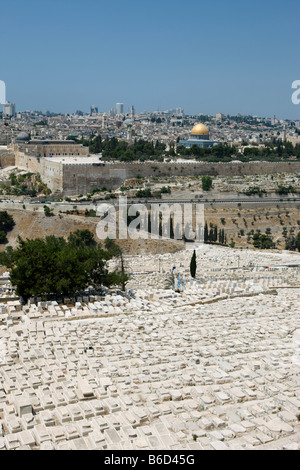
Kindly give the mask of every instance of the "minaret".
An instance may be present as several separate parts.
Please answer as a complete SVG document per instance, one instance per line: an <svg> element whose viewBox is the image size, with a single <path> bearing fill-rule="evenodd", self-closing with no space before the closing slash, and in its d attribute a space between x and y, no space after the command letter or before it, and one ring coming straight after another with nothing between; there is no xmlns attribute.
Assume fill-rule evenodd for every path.
<svg viewBox="0 0 300 470"><path fill-rule="evenodd" d="M130 118L133 119L134 119L135 115L135 109L133 105L132 104L130 111Z"/></svg>

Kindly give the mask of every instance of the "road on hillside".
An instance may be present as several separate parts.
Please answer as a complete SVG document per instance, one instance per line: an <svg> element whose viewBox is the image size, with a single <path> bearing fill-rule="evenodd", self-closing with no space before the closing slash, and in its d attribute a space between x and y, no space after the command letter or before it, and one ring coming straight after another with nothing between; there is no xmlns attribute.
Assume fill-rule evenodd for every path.
<svg viewBox="0 0 300 470"><path fill-rule="evenodd" d="M176 199L135 199L131 200L127 199L127 205L139 204L139 203L148 205L153 204L202 204L206 205L211 204L262 204L260 205L269 204L300 204L300 198L259 198L243 199L238 198L234 199ZM28 209L33 206L40 209L42 212L44 204L54 209L59 208L59 210L73 210L80 209L78 210L92 209L96 210L97 206L104 204L110 205L119 206L119 199L112 199L110 200L91 202L49 202L51 201L43 202L31 202L15 201L11 200L7 201L0 201L0 207L7 209L22 209L24 204L26 209Z"/></svg>

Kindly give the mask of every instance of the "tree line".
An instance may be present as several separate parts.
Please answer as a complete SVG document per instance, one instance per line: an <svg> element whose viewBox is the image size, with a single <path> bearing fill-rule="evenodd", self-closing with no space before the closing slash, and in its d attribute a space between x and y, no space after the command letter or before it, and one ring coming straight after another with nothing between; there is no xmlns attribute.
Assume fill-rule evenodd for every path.
<svg viewBox="0 0 300 470"><path fill-rule="evenodd" d="M102 153L103 160L114 160L127 162L134 161L143 161L148 160L159 161L163 161L163 155L166 149L166 145L157 141L154 143L141 139L137 139L132 143L121 140L119 140L115 137L104 139L99 135L98 135L88 140L79 140L71 136L70 137L78 143L89 147L89 152L92 154L97 154Z"/></svg>
<svg viewBox="0 0 300 470"><path fill-rule="evenodd" d="M287 141L283 141L280 139L273 139L273 141L265 143L263 147L249 146L251 147L245 147L243 153L244 157L259 159L282 159L292 157L300 158L300 145L298 144L293 145L292 143Z"/></svg>
<svg viewBox="0 0 300 470"><path fill-rule="evenodd" d="M166 151L166 145L158 141L154 142L149 142L143 139L135 139L133 144L123 140L119 140L115 137L102 139L101 135L93 136L89 139L79 139L73 136L69 136L69 139L88 147L91 154L97 154L102 153L103 160L113 160L126 162L151 160L156 161L164 161L165 156L176 156L184 158L195 158L196 160L212 162L230 162L233 157L238 157L238 159L245 162L253 160L266 160L273 161L285 159L292 157L300 158L300 145L289 142L275 137L269 142L264 142L262 147L252 144L251 146L246 143L243 152L240 152L236 146L231 146L226 143L221 143L212 147L204 148L194 145L190 149L178 144L176 152L175 152L173 143L169 151Z"/></svg>
<svg viewBox="0 0 300 470"><path fill-rule="evenodd" d="M253 146L255 145L244 147L243 152L239 152L236 146L230 146L226 143L207 148L203 148L193 145L190 149L183 146L177 146L177 155L186 158L194 158L197 160L204 160L212 162L216 162L220 161L227 162L231 161L233 156L244 162L255 160L262 160L273 161L285 159L292 157L300 158L300 145L296 144L294 145L290 142L279 139L275 139L271 142L265 142L263 147Z"/></svg>
<svg viewBox="0 0 300 470"><path fill-rule="evenodd" d="M177 155L182 157L193 158L197 160L218 161L232 161L232 156L237 154L237 148L234 146L232 147L227 144L220 144L212 147L204 148L194 145L190 149L179 145L177 148Z"/></svg>
<svg viewBox="0 0 300 470"><path fill-rule="evenodd" d="M205 223L204 232L204 243L218 243L223 245L227 245L227 236L224 229L218 229L218 226L211 223L208 226L208 223Z"/></svg>

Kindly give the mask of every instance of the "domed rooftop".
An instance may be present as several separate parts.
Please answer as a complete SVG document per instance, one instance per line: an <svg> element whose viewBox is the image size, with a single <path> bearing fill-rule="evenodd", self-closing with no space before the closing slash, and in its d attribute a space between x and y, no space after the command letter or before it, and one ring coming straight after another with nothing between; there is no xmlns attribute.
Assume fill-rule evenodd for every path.
<svg viewBox="0 0 300 470"><path fill-rule="evenodd" d="M15 140L21 142L19 141L23 142L30 141L31 139L30 135L28 133L24 132L20 132L17 136Z"/></svg>
<svg viewBox="0 0 300 470"><path fill-rule="evenodd" d="M133 119L129 119L129 118L125 120L124 123L125 124L127 125L132 123L135 121Z"/></svg>
<svg viewBox="0 0 300 470"><path fill-rule="evenodd" d="M195 135L199 136L203 135L207 136L209 135L209 131L207 127L203 124L201 123L197 123L193 128L191 132L191 135Z"/></svg>

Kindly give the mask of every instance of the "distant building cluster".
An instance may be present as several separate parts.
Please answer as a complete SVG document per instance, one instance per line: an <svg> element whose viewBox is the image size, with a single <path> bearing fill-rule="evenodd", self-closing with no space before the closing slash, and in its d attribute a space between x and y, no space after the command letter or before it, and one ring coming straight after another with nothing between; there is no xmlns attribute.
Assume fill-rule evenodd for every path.
<svg viewBox="0 0 300 470"><path fill-rule="evenodd" d="M208 148L225 143L230 146L241 148L246 145L263 146L268 142L278 139L286 140L295 145L300 143L300 120L291 121L278 119L274 116L269 118L262 118L255 116L230 116L220 113L213 115L187 115L182 107L176 107L163 111L159 110L150 112L146 111L138 112L133 105L127 106L121 101L116 103L108 112L103 112L96 104L90 105L89 112L77 111L73 114L65 114L36 111L30 111L16 112L16 104L6 101L6 96L2 98L3 104L2 120L0 118L0 145L6 145L14 141L19 134L23 132L30 136L31 140L60 141L74 139L85 144L97 135L106 140L113 138L130 143L140 140L154 143L159 142L165 144L167 152L171 149L176 150L180 146L191 148L195 146L202 148ZM4 95L6 95L5 83L0 81L3 85Z"/></svg>

